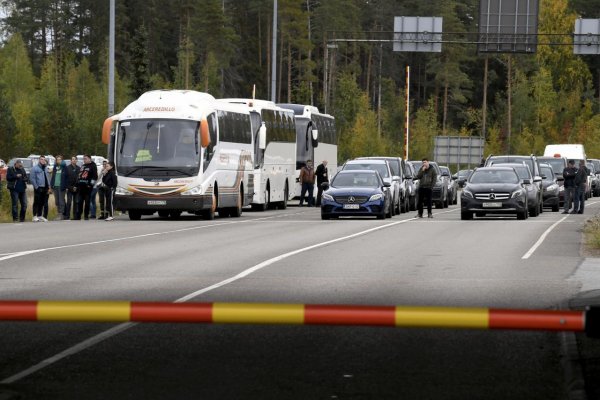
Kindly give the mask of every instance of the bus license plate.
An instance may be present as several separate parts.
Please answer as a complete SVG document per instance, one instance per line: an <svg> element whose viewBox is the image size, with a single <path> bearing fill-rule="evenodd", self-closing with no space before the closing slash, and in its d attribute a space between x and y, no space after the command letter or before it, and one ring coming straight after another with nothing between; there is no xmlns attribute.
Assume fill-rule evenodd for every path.
<svg viewBox="0 0 600 400"><path fill-rule="evenodd" d="M165 205L167 204L166 200L148 200L147 203L147 205Z"/></svg>
<svg viewBox="0 0 600 400"><path fill-rule="evenodd" d="M498 202L485 202L484 204L483 202L483 207L486 208L498 208L502 207L502 203Z"/></svg>
<svg viewBox="0 0 600 400"><path fill-rule="evenodd" d="M360 207L360 205L358 204L344 204L343 207L345 209L359 209Z"/></svg>

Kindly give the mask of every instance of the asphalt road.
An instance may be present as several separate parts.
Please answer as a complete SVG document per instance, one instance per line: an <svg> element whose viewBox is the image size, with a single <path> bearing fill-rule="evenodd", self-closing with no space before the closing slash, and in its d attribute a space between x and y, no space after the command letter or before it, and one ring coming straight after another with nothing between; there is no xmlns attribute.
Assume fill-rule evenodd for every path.
<svg viewBox="0 0 600 400"><path fill-rule="evenodd" d="M318 209L291 207L284 211L245 212L241 218L208 221L185 215L178 221L149 218L134 222L121 215L114 221L66 221L48 223L3 224L0 229L0 300L88 300L265 302L384 305L427 305L551 309L577 296L583 283L572 277L581 262L581 229L586 218L600 209L593 198L587 205L585 216L547 212L522 222L512 218L488 218L461 222L458 207L434 211L434 219L416 220L414 211L388 220L352 219L321 221ZM351 327L156 324L56 323L25 322L0 324L0 398L50 399L113 398L292 399L435 398L458 399L566 399L567 385L561 354L561 342L557 333ZM533 247L546 231L545 239Z"/></svg>

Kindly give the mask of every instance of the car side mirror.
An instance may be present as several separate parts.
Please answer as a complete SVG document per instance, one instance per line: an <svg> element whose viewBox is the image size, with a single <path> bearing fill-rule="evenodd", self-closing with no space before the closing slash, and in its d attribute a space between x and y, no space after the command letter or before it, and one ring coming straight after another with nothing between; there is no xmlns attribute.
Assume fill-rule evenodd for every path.
<svg viewBox="0 0 600 400"><path fill-rule="evenodd" d="M533 180L533 182L540 182L542 181L542 177L538 176L535 176Z"/></svg>
<svg viewBox="0 0 600 400"><path fill-rule="evenodd" d="M398 176L394 176L392 180L395 182L400 182L403 180Z"/></svg>
<svg viewBox="0 0 600 400"><path fill-rule="evenodd" d="M391 187L391 183L389 182L384 182L383 186L388 188Z"/></svg>
<svg viewBox="0 0 600 400"><path fill-rule="evenodd" d="M325 182L321 183L321 188L323 188L325 190L329 189L330 185L329 182Z"/></svg>
<svg viewBox="0 0 600 400"><path fill-rule="evenodd" d="M557 179L557 181L564 181L564 177L562 176L558 176Z"/></svg>
<svg viewBox="0 0 600 400"><path fill-rule="evenodd" d="M459 175L456 174L452 175L452 179L456 180L457 178L458 180L458 176Z"/></svg>

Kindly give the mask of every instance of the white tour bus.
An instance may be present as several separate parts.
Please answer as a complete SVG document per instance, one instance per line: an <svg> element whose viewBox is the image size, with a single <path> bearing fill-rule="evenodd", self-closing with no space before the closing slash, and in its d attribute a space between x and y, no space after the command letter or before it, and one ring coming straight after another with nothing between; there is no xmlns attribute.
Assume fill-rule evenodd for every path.
<svg viewBox="0 0 600 400"><path fill-rule="evenodd" d="M249 111L247 107L217 101L210 94L184 90L155 90L143 94L117 115L108 118L104 123L102 135L103 142L109 145L109 160L114 160L118 179L118 186L115 193L114 208L128 213L130 219L139 220L142 215L151 215L156 212L162 217L178 218L184 210L212 220L217 210L220 217L240 217L243 207L251 203L254 191L253 184L253 137Z"/></svg>
<svg viewBox="0 0 600 400"><path fill-rule="evenodd" d="M301 191L301 186L299 182L300 169L306 164L307 160L312 160L315 169L324 160L328 161L327 169L329 178L332 179L337 171L337 137L334 117L327 114L321 114L317 107L308 105L290 104L278 104L280 107L293 110L295 115L296 133L296 180L295 197L300 197ZM315 184L315 196L318 188Z"/></svg>
<svg viewBox="0 0 600 400"><path fill-rule="evenodd" d="M263 211L271 207L277 206L282 209L287 208L287 203L294 195L296 167L296 133L293 110L279 108L275 103L270 101L250 99L221 99L220 101L236 104L241 104L249 109L254 139L254 196L252 202L252 209ZM265 130L266 142L261 150L258 138L263 125Z"/></svg>

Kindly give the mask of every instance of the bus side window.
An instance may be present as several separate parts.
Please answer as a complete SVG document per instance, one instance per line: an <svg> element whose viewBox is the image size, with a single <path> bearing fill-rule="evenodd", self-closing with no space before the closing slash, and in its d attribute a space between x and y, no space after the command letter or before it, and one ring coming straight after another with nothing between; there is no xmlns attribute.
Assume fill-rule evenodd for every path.
<svg viewBox="0 0 600 400"><path fill-rule="evenodd" d="M207 118L209 130L210 142L209 146L205 149L204 156L204 164L203 169L205 171L211 160L214 154L214 148L217 143L217 120L213 112Z"/></svg>

